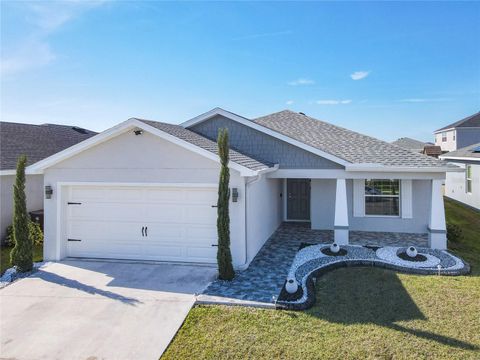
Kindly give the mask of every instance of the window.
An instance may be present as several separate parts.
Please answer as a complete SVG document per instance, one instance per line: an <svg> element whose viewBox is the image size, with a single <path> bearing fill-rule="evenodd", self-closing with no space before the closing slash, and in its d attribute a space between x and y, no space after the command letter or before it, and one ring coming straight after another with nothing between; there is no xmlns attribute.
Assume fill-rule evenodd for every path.
<svg viewBox="0 0 480 360"><path fill-rule="evenodd" d="M466 177L466 192L468 193L472 193L472 166L470 165L466 165L466 173L465 171Z"/></svg>
<svg viewBox="0 0 480 360"><path fill-rule="evenodd" d="M399 194L400 190L400 180L376 179L365 180L365 215L378 216L399 216L399 208L400 198Z"/></svg>
<svg viewBox="0 0 480 360"><path fill-rule="evenodd" d="M442 142L446 142L447 140L447 133L446 132L442 132Z"/></svg>

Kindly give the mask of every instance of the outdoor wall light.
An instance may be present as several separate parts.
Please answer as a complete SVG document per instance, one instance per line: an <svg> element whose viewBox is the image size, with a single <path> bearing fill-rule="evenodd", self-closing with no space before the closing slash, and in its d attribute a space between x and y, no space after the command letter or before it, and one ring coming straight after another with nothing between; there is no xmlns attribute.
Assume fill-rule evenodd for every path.
<svg viewBox="0 0 480 360"><path fill-rule="evenodd" d="M238 190L237 188L236 188L232 188L232 202L237 202L238 200L238 195L239 197Z"/></svg>
<svg viewBox="0 0 480 360"><path fill-rule="evenodd" d="M46 187L45 185L45 198L47 199L51 199L53 192L53 191L52 187L47 185Z"/></svg>

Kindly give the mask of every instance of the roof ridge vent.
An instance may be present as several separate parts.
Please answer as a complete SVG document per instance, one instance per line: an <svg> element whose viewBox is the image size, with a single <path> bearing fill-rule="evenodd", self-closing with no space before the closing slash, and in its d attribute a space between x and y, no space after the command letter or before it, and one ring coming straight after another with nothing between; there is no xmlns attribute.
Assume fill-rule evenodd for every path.
<svg viewBox="0 0 480 360"><path fill-rule="evenodd" d="M299 112L300 115L306 116L306 114L302 112Z"/></svg>

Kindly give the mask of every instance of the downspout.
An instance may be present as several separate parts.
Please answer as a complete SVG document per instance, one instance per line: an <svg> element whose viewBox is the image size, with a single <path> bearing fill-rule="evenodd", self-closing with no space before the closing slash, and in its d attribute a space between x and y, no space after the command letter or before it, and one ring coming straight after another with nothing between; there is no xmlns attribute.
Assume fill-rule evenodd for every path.
<svg viewBox="0 0 480 360"><path fill-rule="evenodd" d="M248 186L257 182L261 179L263 174L275 171L279 168L279 164L275 164L274 167L259 171L255 177L249 181L245 177L244 196L244 201L245 205L244 210L244 237L245 255L245 259L244 263L238 266L238 270L245 270L248 266L249 263L248 258L248 210L247 212L248 206Z"/></svg>

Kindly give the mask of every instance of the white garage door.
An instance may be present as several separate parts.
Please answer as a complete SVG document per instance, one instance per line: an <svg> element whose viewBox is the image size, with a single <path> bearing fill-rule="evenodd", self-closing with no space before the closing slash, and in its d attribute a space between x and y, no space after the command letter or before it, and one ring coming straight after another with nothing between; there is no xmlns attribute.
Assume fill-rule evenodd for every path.
<svg viewBox="0 0 480 360"><path fill-rule="evenodd" d="M217 244L216 221L216 208L212 207L217 201L217 188L169 187L118 187L72 186L69 190L69 198L67 207L66 226L67 256L74 257L127 259L171 261L215 263L217 247L211 246Z"/></svg>

